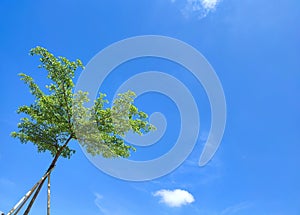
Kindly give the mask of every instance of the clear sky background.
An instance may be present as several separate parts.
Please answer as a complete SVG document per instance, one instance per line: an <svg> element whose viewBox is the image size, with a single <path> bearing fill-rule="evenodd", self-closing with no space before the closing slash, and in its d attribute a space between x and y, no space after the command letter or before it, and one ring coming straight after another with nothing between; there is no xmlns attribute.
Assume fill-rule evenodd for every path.
<svg viewBox="0 0 300 215"><path fill-rule="evenodd" d="M47 83L46 74L37 70L38 60L28 55L30 49L38 45L43 46L55 54L73 59L80 58L85 65L94 55L107 46L122 39L138 35L155 34L177 38L193 46L205 56L214 68L223 85L226 97L228 119L225 133L221 146L212 161L205 167L198 167L197 163L210 127L210 110L205 92L193 78L180 72L182 68L164 61L155 59L146 59L122 65L119 69L123 71L122 75L116 71L109 76L101 89L111 97L115 89L132 74L150 70L158 70L177 75L193 93L199 107L201 118L201 128L196 147L190 156L180 167L170 174L162 178L146 182L130 182L119 180L107 175L96 168L88 161L76 142L70 144L78 151L70 160L60 159L56 168L52 175L52 214L59 215L73 214L106 215L194 214L223 215L300 215L300 209L300 71L300 0L224 0L220 1L206 0L156 0L68 1L0 0L0 70L1 74L0 94L1 98L0 117L0 211L8 212L42 175L51 161L51 157L48 153L38 154L32 144L23 145L9 136L10 132L15 130L20 117L16 113L17 106L31 103L32 98L26 86L19 80L18 73L23 72L33 76L38 83L43 85ZM147 160L165 154L174 144L180 128L180 121L176 107L170 100L163 96L155 94L137 98L137 106L147 112L164 111L168 122L168 128L164 137L152 147L138 149L132 159ZM46 190L42 190L38 199L32 210L32 215L46 214Z"/></svg>

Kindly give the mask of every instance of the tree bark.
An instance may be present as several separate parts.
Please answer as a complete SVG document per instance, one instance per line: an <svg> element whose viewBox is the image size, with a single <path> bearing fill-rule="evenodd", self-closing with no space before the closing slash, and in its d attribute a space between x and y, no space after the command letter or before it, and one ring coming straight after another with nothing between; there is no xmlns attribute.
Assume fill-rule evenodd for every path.
<svg viewBox="0 0 300 215"><path fill-rule="evenodd" d="M50 165L46 173L50 172L55 166L58 159L65 148L69 142L72 138L72 136L70 136L66 141L64 145L60 148L59 149ZM26 210L23 215L28 215L34 202L35 202L36 198L38 195L46 179L47 178L44 178L39 185L36 190L33 197L32 198L26 209Z"/></svg>

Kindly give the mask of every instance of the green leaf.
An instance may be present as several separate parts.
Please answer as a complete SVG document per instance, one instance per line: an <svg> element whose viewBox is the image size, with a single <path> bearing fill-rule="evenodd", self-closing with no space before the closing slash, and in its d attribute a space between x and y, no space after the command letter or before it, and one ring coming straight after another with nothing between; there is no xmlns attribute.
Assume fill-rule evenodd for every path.
<svg viewBox="0 0 300 215"><path fill-rule="evenodd" d="M73 81L76 69L83 68L81 60L71 61L64 57L56 57L46 49L39 46L30 50L30 55L36 55L40 57L41 64L37 67L46 71L50 83L46 87L49 92L43 92L38 85L34 82L33 78L23 73L19 74L24 82L28 85L30 92L35 98L32 104L20 106L17 112L26 116L20 119L18 130L11 133L12 137L20 139L21 143L26 143L30 142L34 144L39 152L44 152L48 151L54 156L58 155L69 159L75 151L68 146L63 147L66 142L70 137L78 142L92 155L101 155L105 157L128 157L131 151L136 151L133 147L125 143L123 138L129 130L140 134L147 133L155 128L147 120L147 114L139 110L133 105L135 94L131 91L121 94L114 100L111 108L104 108L108 102L105 98L105 94L99 94L92 107L87 108L85 105L88 101L87 92L83 92L73 93L74 89L74 83Z"/></svg>

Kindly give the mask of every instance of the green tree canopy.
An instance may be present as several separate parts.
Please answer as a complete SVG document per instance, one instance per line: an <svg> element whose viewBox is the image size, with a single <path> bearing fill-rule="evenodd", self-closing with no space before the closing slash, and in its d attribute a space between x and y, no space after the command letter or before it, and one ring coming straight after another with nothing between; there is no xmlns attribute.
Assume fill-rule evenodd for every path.
<svg viewBox="0 0 300 215"><path fill-rule="evenodd" d="M88 100L87 92L80 92L74 93L74 82L73 82L75 71L83 66L80 60L70 61L64 57L56 57L44 48L40 47L31 49L30 54L40 56L41 65L39 67L48 72L47 76L51 82L46 86L47 90L42 91L40 87L34 82L33 78L25 74L20 74L21 78L29 87L31 94L36 98L32 104L19 107L18 112L25 114L18 125L18 131L12 132L12 136L20 139L21 143L26 143L31 142L36 145L39 152L49 151L54 156L60 156L70 158L74 151L67 144L72 139L77 140L91 155L102 155L105 157L128 157L133 147L126 144L123 139L124 135L130 130L139 134L146 133L155 128L148 123L146 114L133 105L135 94L130 91L119 95L114 101L112 107L107 107L104 93L99 95L92 107L84 107Z"/></svg>

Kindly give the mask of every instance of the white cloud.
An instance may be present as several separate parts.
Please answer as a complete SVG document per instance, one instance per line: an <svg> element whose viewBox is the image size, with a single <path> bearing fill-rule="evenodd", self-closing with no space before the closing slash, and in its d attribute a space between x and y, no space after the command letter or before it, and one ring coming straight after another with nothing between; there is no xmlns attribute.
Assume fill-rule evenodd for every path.
<svg viewBox="0 0 300 215"><path fill-rule="evenodd" d="M187 191L179 189L174 189L176 190L160 190L154 193L154 196L158 196L161 197L160 203L161 202L165 204L170 207L181 207L181 206L193 203L195 200L192 194L191 194Z"/></svg>
<svg viewBox="0 0 300 215"><path fill-rule="evenodd" d="M107 215L109 215L110 214L108 210L104 208L101 204L101 202L103 198L103 196L96 192L94 193L95 197L94 204L95 202L95 204L99 209L102 213L102 214Z"/></svg>
<svg viewBox="0 0 300 215"><path fill-rule="evenodd" d="M249 202L244 202L231 206L228 207L221 211L223 212L219 213L222 215L230 215L237 214L237 213L242 211L246 209L248 209L252 206L251 205Z"/></svg>
<svg viewBox="0 0 300 215"><path fill-rule="evenodd" d="M12 181L6 178L0 178L0 186L6 187L10 187L10 188L16 185L15 184L13 181Z"/></svg>
<svg viewBox="0 0 300 215"><path fill-rule="evenodd" d="M203 0L201 1L204 8L210 10L211 10L215 9L217 5L219 2L219 0Z"/></svg>
<svg viewBox="0 0 300 215"><path fill-rule="evenodd" d="M101 215L130 215L135 214L130 211L129 212L127 207L123 207L123 202L121 202L119 198L117 201L116 197L112 199L109 199L104 197L100 194L98 192L94 192L95 200L94 198L94 203L97 207L99 210ZM129 204L125 205L128 206L128 205Z"/></svg>
<svg viewBox="0 0 300 215"><path fill-rule="evenodd" d="M184 6L182 10L181 10L184 16L189 17L194 15L201 19L202 18L206 17L210 12L214 11L220 2L222 0L171 0L172 4L176 2L181 5L183 4Z"/></svg>

